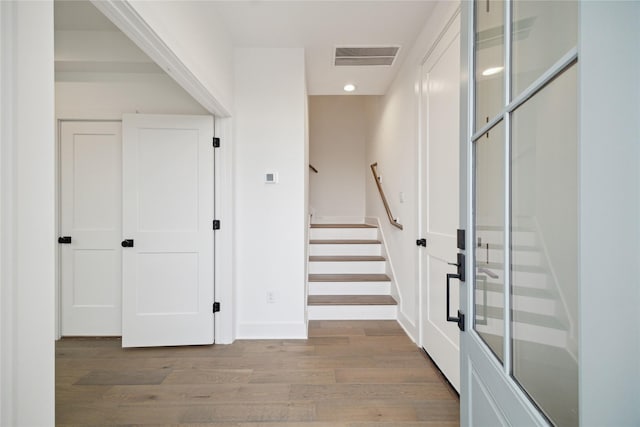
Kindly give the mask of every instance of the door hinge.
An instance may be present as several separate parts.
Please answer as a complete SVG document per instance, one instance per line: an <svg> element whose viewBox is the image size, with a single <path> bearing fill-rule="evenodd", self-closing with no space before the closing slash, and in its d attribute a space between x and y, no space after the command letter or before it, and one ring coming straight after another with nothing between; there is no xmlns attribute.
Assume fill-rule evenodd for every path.
<svg viewBox="0 0 640 427"><path fill-rule="evenodd" d="M220 138L218 137L213 137L213 147L215 148L219 148L220 146Z"/></svg>
<svg viewBox="0 0 640 427"><path fill-rule="evenodd" d="M213 220L213 230L219 230L221 227L221 221L219 220Z"/></svg>
<svg viewBox="0 0 640 427"><path fill-rule="evenodd" d="M215 313L220 312L221 308L220 302L214 302L212 307L213 311L211 312Z"/></svg>
<svg viewBox="0 0 640 427"><path fill-rule="evenodd" d="M425 247L427 246L427 242L425 238L421 238L423 239L417 239L416 241L416 245L419 246Z"/></svg>

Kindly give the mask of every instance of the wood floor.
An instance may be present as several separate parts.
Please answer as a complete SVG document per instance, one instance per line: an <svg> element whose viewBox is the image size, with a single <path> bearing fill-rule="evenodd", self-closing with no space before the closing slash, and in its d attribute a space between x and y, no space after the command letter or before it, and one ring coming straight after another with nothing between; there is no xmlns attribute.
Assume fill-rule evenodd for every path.
<svg viewBox="0 0 640 427"><path fill-rule="evenodd" d="M309 340L242 340L230 345L141 349L120 349L120 339L63 339L56 344L56 424L60 426L97 425L207 425L223 427L375 427L459 426L459 401L432 364L409 339L395 321L311 321Z"/></svg>

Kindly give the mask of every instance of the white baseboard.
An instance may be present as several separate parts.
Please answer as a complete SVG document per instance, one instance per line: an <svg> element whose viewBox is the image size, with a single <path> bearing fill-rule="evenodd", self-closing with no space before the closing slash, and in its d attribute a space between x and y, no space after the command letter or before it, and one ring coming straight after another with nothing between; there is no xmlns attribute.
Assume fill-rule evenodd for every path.
<svg viewBox="0 0 640 427"><path fill-rule="evenodd" d="M399 309L398 318L398 322L404 330L408 336L415 344L419 346L419 329L414 322L413 322Z"/></svg>
<svg viewBox="0 0 640 427"><path fill-rule="evenodd" d="M239 324L237 328L236 339L307 339L307 329L306 322L292 323L286 323L247 323Z"/></svg>

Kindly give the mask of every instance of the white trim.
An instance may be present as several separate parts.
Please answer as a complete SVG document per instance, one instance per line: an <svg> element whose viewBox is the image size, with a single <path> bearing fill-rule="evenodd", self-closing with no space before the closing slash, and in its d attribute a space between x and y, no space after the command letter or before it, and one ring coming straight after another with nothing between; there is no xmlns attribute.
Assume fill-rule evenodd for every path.
<svg viewBox="0 0 640 427"><path fill-rule="evenodd" d="M108 0L91 0L94 6L106 16L145 53L183 88L189 94L213 115L227 118L231 115L230 111L218 101L191 71L136 11L128 1Z"/></svg>
<svg viewBox="0 0 640 427"><path fill-rule="evenodd" d="M238 339L307 339L307 327L306 322L302 322L262 323L246 323L238 325L237 336Z"/></svg>
<svg viewBox="0 0 640 427"><path fill-rule="evenodd" d="M0 2L0 129L2 140L0 147L0 231L2 238L0 245L0 386L0 424L14 426L53 425L55 405L54 346L54 279L55 259L54 236L54 174L53 165L55 157L53 63L53 2Z"/></svg>
<svg viewBox="0 0 640 427"><path fill-rule="evenodd" d="M403 329L407 335L417 346L417 347L422 348L422 343L420 343L420 330L418 326L407 316L400 309L398 312L397 320L400 325Z"/></svg>
<svg viewBox="0 0 640 427"><path fill-rule="evenodd" d="M11 425L13 418L14 395L13 352L14 331L13 316L13 290L14 286L12 250L13 234L13 170L12 166L13 150L13 145L8 142L12 140L13 132L13 116L12 112L13 96L12 74L13 36L13 2L0 2L0 142L0 207L0 233L3 237L0 241L0 418L0 425Z"/></svg>
<svg viewBox="0 0 640 427"><path fill-rule="evenodd" d="M234 210L233 195L234 191L233 170L233 161L232 119L215 117L215 136L221 139L221 148L216 148L215 163L215 217L221 221L221 229L216 231L215 270L215 300L221 303L221 311L216 314L215 329L215 342L221 344L231 344L234 340L236 303L235 305L235 279L233 271L234 236Z"/></svg>

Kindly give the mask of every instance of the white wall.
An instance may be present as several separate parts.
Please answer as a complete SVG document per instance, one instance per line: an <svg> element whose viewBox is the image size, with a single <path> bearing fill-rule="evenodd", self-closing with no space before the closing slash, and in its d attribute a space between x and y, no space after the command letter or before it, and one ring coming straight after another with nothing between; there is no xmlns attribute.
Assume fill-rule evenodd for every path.
<svg viewBox="0 0 640 427"><path fill-rule="evenodd" d="M365 152L366 135L369 124L367 119L366 104L368 96L309 96L310 150L309 161L319 172L310 174L310 208L315 220L324 217L353 217L362 221L365 215L365 180L371 176L366 163Z"/></svg>
<svg viewBox="0 0 640 427"><path fill-rule="evenodd" d="M305 202L307 163L305 124L306 101L304 55L303 49L247 49L235 50L234 162L235 166L235 260L237 338L302 338L306 336L304 292L305 294L306 206ZM268 172L277 172L280 178L278 184L264 184L264 175ZM267 304L267 292L274 292L275 303Z"/></svg>
<svg viewBox="0 0 640 427"><path fill-rule="evenodd" d="M580 282L580 420L582 426L640 426L640 324L637 313L640 302L640 221L640 120L640 81L640 57L637 52L640 41L640 2L581 2L579 59L580 127L580 222L579 226L580 252L579 266Z"/></svg>
<svg viewBox="0 0 640 427"><path fill-rule="evenodd" d="M55 30L55 55L56 65L69 62L74 63L95 63L106 67L111 63L142 64L153 64L157 68L150 58L135 45L129 38L119 31L83 31Z"/></svg>
<svg viewBox="0 0 640 427"><path fill-rule="evenodd" d="M162 114L207 114L209 113L168 76L164 74L135 74L57 73L55 86L56 108L56 117L60 119L111 119L120 120L123 113Z"/></svg>
<svg viewBox="0 0 640 427"><path fill-rule="evenodd" d="M0 256L0 424L8 426L41 426L54 425L54 266L55 262L54 197L54 114L53 65L54 57L53 34L53 2L1 2L0 6L1 32L1 103L0 128L2 133L1 162L0 232L2 236Z"/></svg>
<svg viewBox="0 0 640 427"><path fill-rule="evenodd" d="M386 218L386 214L373 180L366 179L366 216L380 218L387 245L389 259L393 266L400 299L399 321L417 343L418 337L419 309L418 252L415 241L418 236L419 226L418 209L419 205L418 190L419 175L418 166L420 68L424 57L458 6L458 2L442 2L437 5L411 50L398 75L389 89L387 94L378 101L369 104L369 121L372 125L366 148L367 164L378 162L378 171L393 214L398 217L404 229L400 230L392 226ZM404 192L405 200L403 204L400 200L400 192Z"/></svg>
<svg viewBox="0 0 640 427"><path fill-rule="evenodd" d="M233 107L233 82L234 78L233 61L233 46L229 35L221 19L218 18L213 4L207 4L203 2L149 1L136 1L128 1L135 11L179 59L217 101L224 111L217 112L221 115L229 117Z"/></svg>

